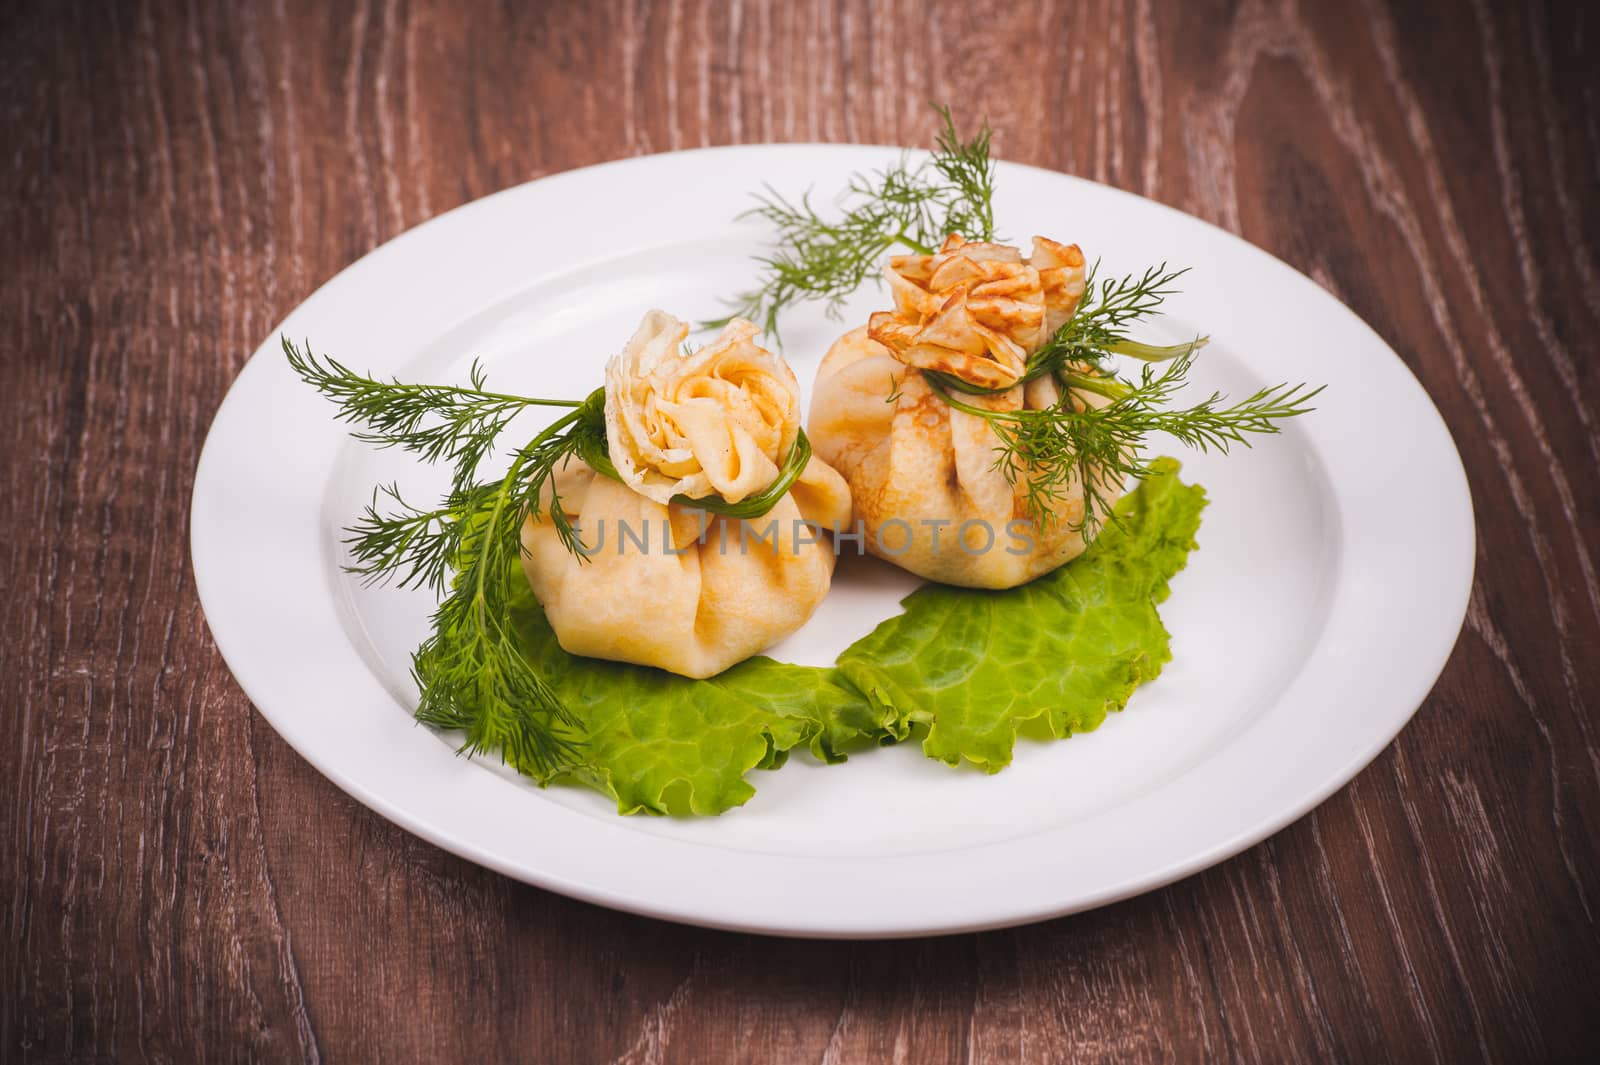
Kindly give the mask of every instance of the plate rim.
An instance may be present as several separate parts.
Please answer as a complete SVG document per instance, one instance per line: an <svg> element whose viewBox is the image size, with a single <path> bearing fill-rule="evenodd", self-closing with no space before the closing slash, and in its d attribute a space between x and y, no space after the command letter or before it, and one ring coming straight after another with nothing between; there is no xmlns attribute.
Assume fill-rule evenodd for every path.
<svg viewBox="0 0 1600 1065"><path fill-rule="evenodd" d="M1375 330L1334 296L1275 255L1212 223L1136 193L1043 168L1001 161L1002 170L1071 182L1136 202L1135 209L1157 208L1191 225L1206 227L1206 238L1243 249L1315 288L1406 377L1422 402L1420 431L1442 438L1449 460L1438 470L1464 524L1454 529L1466 567L1457 567L1456 600L1442 605L1443 622L1433 642L1436 652L1414 675L1413 689L1399 700L1411 708L1352 750L1312 789L1252 823L1130 880L1109 884L1060 906L1047 899L966 920L795 921L724 917L702 905L663 900L657 895L621 892L528 865L466 841L342 769L275 716L259 675L246 661L249 650L229 621L213 620L230 616L215 583L217 546L206 493L212 492L224 437L217 431L239 408L278 336L303 309L340 285L380 254L391 256L424 233L441 233L451 222L542 186L553 193L554 185L687 160L762 154L905 152L903 148L879 145L785 143L718 146L623 158L549 175L503 189L436 215L373 249L334 275L286 315L251 356L219 403L197 464L191 500L190 555L199 599L213 638L231 673L267 723L322 775L384 818L448 851L513 878L616 909L708 927L787 936L835 938L879 938L956 933L1011 926L1090 909L1162 887L1233 856L1291 824L1343 787L1387 746L1421 706L1446 665L1465 620L1476 564L1476 529L1470 487L1457 449L1440 412L1407 364ZM667 847L694 846L686 841L660 839Z"/></svg>

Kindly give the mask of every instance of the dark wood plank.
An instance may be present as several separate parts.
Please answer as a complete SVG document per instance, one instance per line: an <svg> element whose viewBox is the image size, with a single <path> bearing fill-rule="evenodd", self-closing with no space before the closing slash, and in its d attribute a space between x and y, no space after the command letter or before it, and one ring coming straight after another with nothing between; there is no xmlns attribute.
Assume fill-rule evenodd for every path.
<svg viewBox="0 0 1600 1065"><path fill-rule="evenodd" d="M602 2L579 5L152 1L11 5L0 18L0 467L5 492L1 658L12 726L0 748L0 1057L18 1060L534 1059L555 1061L1578 1060L1600 1055L1593 986L1600 977L1600 724L1592 719L1600 689L1600 431L1594 395L1600 264L1600 19L1585 5L1045 3L1000 14L976 4ZM1440 684L1401 738L1349 787L1286 832L1201 876L1101 911L1024 929L905 943L803 943L701 931L620 915L522 886L442 854L371 815L307 767L252 711L211 645L187 569L187 493L209 419L234 373L275 322L337 270L425 217L510 184L606 159L697 145L770 140L924 141L931 98L992 117L1000 154L1137 190L1240 233L1314 276L1380 330L1424 382L1457 437L1479 511L1479 570L1466 629Z"/></svg>

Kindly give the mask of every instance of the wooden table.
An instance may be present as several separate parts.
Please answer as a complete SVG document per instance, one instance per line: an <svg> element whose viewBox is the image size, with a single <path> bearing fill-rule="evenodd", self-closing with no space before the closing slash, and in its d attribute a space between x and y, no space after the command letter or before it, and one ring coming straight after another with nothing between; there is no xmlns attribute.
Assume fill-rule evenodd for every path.
<svg viewBox="0 0 1600 1065"><path fill-rule="evenodd" d="M6 741L0 744L0 1058L22 1060L1008 1061L1553 1059L1600 1055L1600 672L1600 413L1593 402L1600 327L1600 20L1592 6L1461 4L1030 4L702 3L151 2L26 3L0 17L0 444ZM380 243L446 208L544 174L641 153L729 142L806 140L927 143L930 99L990 116L1002 157L1068 171L1154 197L1235 231L1307 272L1375 326L1423 381L1457 437L1479 511L1478 577L1465 629L1445 674L1407 731L1348 787L1290 829L1207 873L1102 911L1000 933L869 944L785 941L696 930L610 912L527 887L441 853L369 813L300 760L251 709L210 641L187 561L187 507L196 457L223 390L275 323L324 280Z"/></svg>

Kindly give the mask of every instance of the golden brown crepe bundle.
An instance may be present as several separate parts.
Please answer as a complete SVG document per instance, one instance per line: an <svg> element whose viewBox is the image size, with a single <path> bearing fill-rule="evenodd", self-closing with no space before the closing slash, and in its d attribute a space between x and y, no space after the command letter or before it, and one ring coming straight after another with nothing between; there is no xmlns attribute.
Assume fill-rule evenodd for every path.
<svg viewBox="0 0 1600 1065"><path fill-rule="evenodd" d="M829 588L835 559L830 540L801 525L802 518L825 529L849 527L852 506L845 482L825 461L813 456L794 485L764 517L741 521L671 502L676 495L739 502L772 486L799 433L799 401L796 381L787 364L755 343L756 326L735 318L711 344L691 354L680 349L689 327L667 314L653 310L606 372L606 415L609 455L623 484L574 461L558 474L556 488L591 552L582 560L567 550L548 521L528 521L523 528L524 568L562 647L570 653L654 666L694 678L709 677L766 648L804 625Z"/></svg>
<svg viewBox="0 0 1600 1065"><path fill-rule="evenodd" d="M1011 588L1059 567L1085 550L1082 484L1075 479L1061 490L1053 519L1042 527L1026 512L1026 483L1011 483L996 463L999 441L986 419L951 408L923 378L921 370L939 370L981 387L1007 389L990 395L961 395L962 402L994 410L1045 409L1061 400L1059 384L1048 375L1019 385L1027 360L1073 313L1085 289L1085 264L1081 250L1036 236L1030 257L1007 245L965 242L953 234L936 255L892 257L885 271L896 309L871 315L868 326L849 331L834 344L819 367L807 431L816 453L842 473L850 486L857 518L866 524L866 549L921 576L945 583L984 588ZM1074 393L1070 402L1105 403L1100 397Z"/></svg>

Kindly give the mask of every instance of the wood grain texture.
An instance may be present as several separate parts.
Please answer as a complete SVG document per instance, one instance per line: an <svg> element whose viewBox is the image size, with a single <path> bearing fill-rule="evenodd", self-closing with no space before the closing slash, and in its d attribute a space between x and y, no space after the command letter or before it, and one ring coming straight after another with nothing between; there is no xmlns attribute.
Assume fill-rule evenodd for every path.
<svg viewBox="0 0 1600 1065"><path fill-rule="evenodd" d="M0 17L0 446L6 740L0 743L0 1056L12 1060L995 1061L1595 1060L1600 1054L1600 668L1600 414L1594 402L1600 313L1600 12L1582 4L1180 2L977 4L591 1L581 4L153 0L8 4ZM1011 931L894 944L788 942L683 928L605 911L517 884L436 851L367 812L303 763L250 708L210 641L187 567L187 504L196 457L223 390L273 324L335 272L409 226L473 198L546 173L651 151L767 139L922 143L932 99L991 116L1002 157L1072 172L1151 196L1235 231L1307 272L1373 324L1424 381L1457 438L1479 512L1478 576L1465 629L1444 676L1409 728L1355 781L1304 820L1233 860L1170 888L1089 914Z"/></svg>

